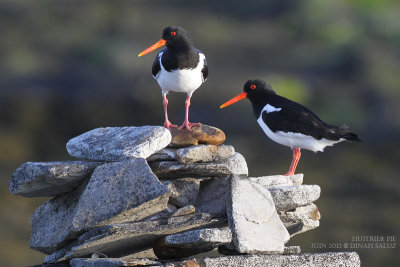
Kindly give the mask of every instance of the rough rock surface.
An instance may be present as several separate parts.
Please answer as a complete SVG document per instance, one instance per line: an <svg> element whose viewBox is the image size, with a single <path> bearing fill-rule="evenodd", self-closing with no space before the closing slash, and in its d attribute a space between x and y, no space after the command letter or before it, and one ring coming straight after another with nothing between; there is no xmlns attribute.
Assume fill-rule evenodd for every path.
<svg viewBox="0 0 400 267"><path fill-rule="evenodd" d="M321 190L318 185L301 185L297 186L290 186L274 187L269 189L273 197L275 204L277 210L290 210L296 208L300 206L304 206L310 204L318 199L320 195Z"/></svg>
<svg viewBox="0 0 400 267"><path fill-rule="evenodd" d="M154 173L160 178L167 178L169 179L174 178L197 177L222 177L227 176L231 174L243 174L248 175L248 171L247 164L243 156L236 152L233 156L227 159L219 162L203 163L194 163L186 164L180 163L173 161L163 161L153 162L149 163Z"/></svg>
<svg viewBox="0 0 400 267"><path fill-rule="evenodd" d="M176 154L177 148L164 148L155 152L146 159L148 162L159 161L171 161L176 159Z"/></svg>
<svg viewBox="0 0 400 267"><path fill-rule="evenodd" d="M73 239L83 232L88 230L97 225L113 222L132 221L139 220L166 209L167 202L170 194L166 186L162 184L152 172L144 159L133 159L128 161L104 164L96 168L86 187L80 189L68 194L61 195L46 202L37 209L31 217L32 232L31 241L31 247L45 253L52 253L64 245L66 241Z"/></svg>
<svg viewBox="0 0 400 267"><path fill-rule="evenodd" d="M97 162L75 161L60 161L56 162L27 162L23 164L15 171L10 180L9 185L9 189L12 194L28 197L43 197L56 196L60 194L70 192L79 186L86 177L87 179L96 167L105 163Z"/></svg>
<svg viewBox="0 0 400 267"><path fill-rule="evenodd" d="M197 197L200 185L200 181L194 178L183 178L181 179L172 180L168 183L168 187L171 194L169 202L170 203L178 207L183 207L189 205L193 205Z"/></svg>
<svg viewBox="0 0 400 267"><path fill-rule="evenodd" d="M172 137L171 146L182 147L193 145L203 144L218 145L222 144L226 138L225 133L221 130L217 128L210 126L202 124L201 126L192 127L192 132L185 129L180 131L176 128L172 128L171 131Z"/></svg>
<svg viewBox="0 0 400 267"><path fill-rule="evenodd" d="M221 161L231 157L235 154L235 150L233 146L227 145L222 145L218 146L212 145L199 145L195 146L192 146L179 149L176 152L176 157L179 162L183 163L187 163L206 162Z"/></svg>
<svg viewBox="0 0 400 267"><path fill-rule="evenodd" d="M220 218L227 218L226 211L226 204L227 190L229 181L229 177L223 178L216 178L205 180L200 183L200 187L195 204L196 209L201 212L208 213L215 217Z"/></svg>
<svg viewBox="0 0 400 267"><path fill-rule="evenodd" d="M275 203L276 209L279 211L291 210L299 206L307 205L318 199L320 194L320 187L316 185L283 186L271 186L270 181L276 181L276 180L267 178L267 179L258 177L256 178L246 178L251 181L259 184L268 189L271 193ZM226 196L227 192L226 188L229 186L229 182L227 178L218 178L216 179L211 179L201 182L199 192L195 204L196 209L202 212L209 213L216 217L225 218L226 216ZM286 179L294 179L295 181L299 181L299 175L295 175L290 178L290 176ZM285 178L284 178L280 178L282 183ZM281 176L272 176L276 178ZM264 180L270 180L267 182Z"/></svg>
<svg viewBox="0 0 400 267"><path fill-rule="evenodd" d="M303 181L303 174L297 174L288 176L282 175L275 175L269 176L255 177L251 177L247 178L254 182L256 182L264 186L269 188L271 187L288 186L301 185Z"/></svg>
<svg viewBox="0 0 400 267"><path fill-rule="evenodd" d="M160 266L161 264L160 262L152 260L147 259L125 258L75 258L70 261L70 263L71 267L109 267L132 266Z"/></svg>
<svg viewBox="0 0 400 267"><path fill-rule="evenodd" d="M226 204L229 225L232 232L233 242L237 251L241 253L255 254L257 253L266 254L283 253L284 249L284 245L290 238L289 234L279 218L275 208L274 201L268 189L247 179L243 176L233 175L230 178L230 185L228 190L227 205ZM261 237L269 237L267 238L259 238Z"/></svg>
<svg viewBox="0 0 400 267"><path fill-rule="evenodd" d="M315 204L310 204L310 205L299 207L293 210L287 211L279 211L278 213L281 219L291 236L305 232L313 229L319 226L319 220L321 216L317 207Z"/></svg>
<svg viewBox="0 0 400 267"><path fill-rule="evenodd" d="M218 252L223 255L245 255L247 254L237 252L233 242L230 243L226 244L225 244L218 247ZM282 254L297 254L301 253L301 249L300 246L288 246L286 247L285 247Z"/></svg>
<svg viewBox="0 0 400 267"><path fill-rule="evenodd" d="M182 261L166 263L162 266L169 267L185 267L190 266L213 267L218 267L227 266L231 267L254 266L283 267L281 266L290 267L313 267L317 266L332 267L360 267L360 260L359 255L355 252L328 252L326 253L310 253L287 255L245 255L231 256L212 258L194 258Z"/></svg>
<svg viewBox="0 0 400 267"><path fill-rule="evenodd" d="M165 236L192 229L204 227L220 227L226 225L226 221L212 219L210 215L206 214L193 214L184 216L164 218L158 220L141 222L133 222L107 225L90 231L79 237L78 240L46 258L45 262L56 262L78 257L86 257L95 252L102 253L110 257L118 257L146 249L150 248L155 240Z"/></svg>
<svg viewBox="0 0 400 267"><path fill-rule="evenodd" d="M232 238L231 232L229 228L224 228L220 229L216 228L205 229L193 230L164 237L156 241L153 246L153 249L158 258L165 259L176 259L183 258L198 254L204 252L210 251L214 249L223 244L231 242Z"/></svg>
<svg viewBox="0 0 400 267"><path fill-rule="evenodd" d="M134 158L146 158L155 152L167 146L171 140L171 135L169 131L163 127L159 126L143 126L141 127L110 127L94 129L70 140L66 146L70 155L81 159L85 159L103 161L119 161Z"/></svg>

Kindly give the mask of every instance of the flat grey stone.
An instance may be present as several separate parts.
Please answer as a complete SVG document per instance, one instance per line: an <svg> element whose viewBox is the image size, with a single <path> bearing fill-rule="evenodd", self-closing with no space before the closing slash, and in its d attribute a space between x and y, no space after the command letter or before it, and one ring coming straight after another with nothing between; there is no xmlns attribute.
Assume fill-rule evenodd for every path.
<svg viewBox="0 0 400 267"><path fill-rule="evenodd" d="M192 214L196 212L196 210L194 206L192 205L187 205L187 206L180 208L172 213L171 216L182 216Z"/></svg>
<svg viewBox="0 0 400 267"><path fill-rule="evenodd" d="M220 227L226 225L226 221L213 219L209 214L192 214L190 215L166 218L152 221L123 223L119 224L113 224L94 229L82 235L74 242L52 255L46 257L45 262L49 263L53 263L79 257L87 257L95 252L104 254L110 257L119 257L147 249L151 247L154 241L162 237L180 232L198 228L211 227Z"/></svg>
<svg viewBox="0 0 400 267"><path fill-rule="evenodd" d="M163 259L176 259L183 258L205 252L211 251L223 244L231 242L232 236L230 229L226 227L221 229L215 228L193 230L164 237L156 241L153 246L153 249L158 258Z"/></svg>
<svg viewBox="0 0 400 267"><path fill-rule="evenodd" d="M227 191L229 180L228 176L223 178L216 178L210 179L203 181L201 181L199 190L195 204L196 209L200 212L208 213L217 218L227 218L226 211L226 201Z"/></svg>
<svg viewBox="0 0 400 267"><path fill-rule="evenodd" d="M46 202L37 209L31 217L32 232L31 241L31 248L49 254L54 252L82 233L96 226L105 224L139 220L166 209L167 202L170 194L166 186L161 183L151 171L145 160L140 158L127 161L105 164L96 168L86 187L83 186L77 190L67 194L61 195Z"/></svg>
<svg viewBox="0 0 400 267"><path fill-rule="evenodd" d="M218 247L218 253L224 255L248 255L246 254L237 252L233 242L230 242L232 243L225 244ZM283 254L297 254L301 253L301 249L300 246L289 246L285 247L282 253Z"/></svg>
<svg viewBox="0 0 400 267"><path fill-rule="evenodd" d="M361 267L359 255L355 252L327 252L325 253L310 253L287 255L244 255L230 256L211 258L194 258L182 261L165 263L163 266L168 267L185 267L190 266L213 267L222 267L227 266L232 267L255 266L282 267L282 266L289 267L314 267L318 266L331 267Z"/></svg>
<svg viewBox="0 0 400 267"><path fill-rule="evenodd" d="M75 258L70 261L70 263L71 267L109 267L132 266L161 266L161 263L157 261L146 259L134 259L112 258Z"/></svg>
<svg viewBox="0 0 400 267"><path fill-rule="evenodd" d="M15 171L10 180L9 185L9 189L12 194L28 197L47 197L54 196L72 191L80 185L84 179L89 177L95 168L104 163L98 162L76 161L59 161L57 162L27 162L23 164Z"/></svg>
<svg viewBox="0 0 400 267"><path fill-rule="evenodd" d="M259 182L260 179L246 178L257 183L268 189L271 193L277 210L280 211L290 210L300 206L308 205L319 198L320 190L319 186L315 185L281 186L270 187L270 185L264 186L262 182ZM229 184L228 177L223 178L217 178L201 181L197 199L196 198L195 206L198 211L208 213L218 218L226 218L226 200L227 188Z"/></svg>
<svg viewBox="0 0 400 267"><path fill-rule="evenodd" d="M275 208L274 201L268 189L243 177L235 175L230 175L230 185L228 189L227 206L226 204L229 226L232 232L232 239L236 249L239 253L258 254L269 254L282 253L284 250L284 245L290 238L289 234L279 218Z"/></svg>
<svg viewBox="0 0 400 267"><path fill-rule="evenodd" d="M183 207L188 205L192 205L195 203L199 189L200 185L200 180L193 178L183 178L181 179L171 180L168 184L169 191L171 192L169 203L170 203L178 207Z"/></svg>
<svg viewBox="0 0 400 267"><path fill-rule="evenodd" d="M296 174L294 175L287 176L283 175L274 175L270 176L254 177L249 177L249 178L252 182L256 182L266 187L270 188L271 187L288 186L301 185L303 181L303 174Z"/></svg>
<svg viewBox="0 0 400 267"><path fill-rule="evenodd" d="M289 247L285 247L283 254L287 254L285 255L292 254L299 254L301 253L301 249L300 246L287 246Z"/></svg>
<svg viewBox="0 0 400 267"><path fill-rule="evenodd" d="M231 174L241 174L248 175L248 171L247 164L243 156L239 153L235 153L234 156L222 161L217 162L205 163L193 163L185 164L173 161L163 161L153 162L149 163L154 173L160 178L165 178L170 179L174 178L197 177L223 177L228 176Z"/></svg>
<svg viewBox="0 0 400 267"><path fill-rule="evenodd" d="M235 154L235 150L233 146L227 145L222 145L218 146L212 145L198 145L196 146L192 146L179 149L176 152L176 157L179 162L183 163L187 163L206 162L221 161L227 159L231 157Z"/></svg>
<svg viewBox="0 0 400 267"><path fill-rule="evenodd" d="M176 160L176 153L177 149L175 148L164 148L160 150L155 152L146 159L148 162L159 161L171 161Z"/></svg>
<svg viewBox="0 0 400 267"><path fill-rule="evenodd" d="M278 214L291 236L305 232L313 229L319 226L319 220L321 217L318 209L315 204L310 204L310 205L299 207L293 210L285 211L279 211Z"/></svg>
<svg viewBox="0 0 400 267"><path fill-rule="evenodd" d="M277 210L290 210L296 208L300 206L304 206L310 204L318 199L320 195L321 190L318 185L300 185L296 186L286 186L269 188L270 191L274 200L275 204Z"/></svg>
<svg viewBox="0 0 400 267"><path fill-rule="evenodd" d="M171 141L171 135L169 131L163 127L159 126L144 126L140 127L110 127L94 129L81 135L69 140L66 146L68 153L72 156L82 159L105 161L119 161L134 158L147 158L155 152L167 146Z"/></svg>

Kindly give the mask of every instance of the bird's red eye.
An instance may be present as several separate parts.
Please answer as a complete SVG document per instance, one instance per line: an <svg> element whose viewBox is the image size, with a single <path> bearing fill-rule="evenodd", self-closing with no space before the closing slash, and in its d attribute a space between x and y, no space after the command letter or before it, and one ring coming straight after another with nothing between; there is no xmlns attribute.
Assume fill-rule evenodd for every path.
<svg viewBox="0 0 400 267"><path fill-rule="evenodd" d="M173 30L170 34L172 35L170 36L175 36L176 34L175 30L174 32Z"/></svg>
<svg viewBox="0 0 400 267"><path fill-rule="evenodd" d="M256 85L252 84L251 86L250 84L250 89L254 90L255 88L256 90Z"/></svg>

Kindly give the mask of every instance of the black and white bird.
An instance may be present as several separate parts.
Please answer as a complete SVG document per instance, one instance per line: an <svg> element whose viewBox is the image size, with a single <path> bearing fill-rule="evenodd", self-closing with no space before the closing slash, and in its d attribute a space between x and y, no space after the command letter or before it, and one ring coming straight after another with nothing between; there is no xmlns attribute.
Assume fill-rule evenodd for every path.
<svg viewBox="0 0 400 267"><path fill-rule="evenodd" d="M300 149L306 149L314 152L323 151L326 146L330 146L343 141L362 141L357 135L349 131L348 127L343 126L339 127L325 123L320 118L307 108L297 103L276 94L268 83L258 79L250 80L246 82L242 93L220 106L220 108L223 108L245 98L249 99L252 105L254 114L261 128L268 137L279 144L291 147L293 154L293 158L289 170L285 175L294 175L301 154Z"/></svg>
<svg viewBox="0 0 400 267"><path fill-rule="evenodd" d="M166 47L158 53L152 67L152 75L157 81L162 90L163 102L165 117L164 127L168 128L179 126L169 123L167 110L168 100L166 96L170 91L186 93L187 97L185 103L186 110L184 123L179 128L179 130L184 129L191 131L191 127L200 125L200 123L189 123L189 109L191 97L194 91L198 89L206 80L208 76L208 68L205 56L202 52L194 47L189 33L181 27L172 26L164 29L162 35L162 39L142 52L138 56L140 57L147 54L156 49L165 45Z"/></svg>

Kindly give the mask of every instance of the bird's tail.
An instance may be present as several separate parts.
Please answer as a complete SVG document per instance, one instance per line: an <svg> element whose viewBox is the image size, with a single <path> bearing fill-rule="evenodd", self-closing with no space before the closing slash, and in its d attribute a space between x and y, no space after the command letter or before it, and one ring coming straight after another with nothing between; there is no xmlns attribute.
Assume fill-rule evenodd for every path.
<svg viewBox="0 0 400 267"><path fill-rule="evenodd" d="M350 131L348 126L344 125L342 127L341 125L338 129L342 137L343 138L348 141L354 141L361 142L362 140L359 136L355 134Z"/></svg>

